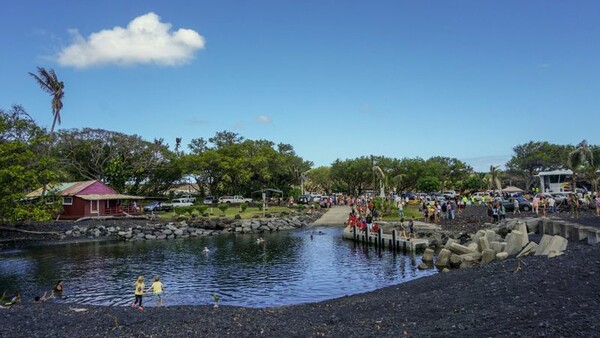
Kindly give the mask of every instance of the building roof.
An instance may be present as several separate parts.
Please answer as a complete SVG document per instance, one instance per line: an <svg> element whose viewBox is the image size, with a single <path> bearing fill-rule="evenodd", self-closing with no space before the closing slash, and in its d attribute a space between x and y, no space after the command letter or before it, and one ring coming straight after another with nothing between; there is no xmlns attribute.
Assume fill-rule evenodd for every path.
<svg viewBox="0 0 600 338"><path fill-rule="evenodd" d="M143 199L143 197L134 196L119 194L115 191L101 182L94 180L89 181L67 182L52 184L46 186L45 192L59 195L65 197L71 197L75 196L87 200L105 200L128 199ZM41 197L44 192L44 188L39 188L34 191L26 195L26 198L34 198Z"/></svg>
<svg viewBox="0 0 600 338"><path fill-rule="evenodd" d="M75 196L79 192L93 184L98 181L92 180L90 181L68 182L57 183L55 184L50 184L45 187L45 192L58 194L61 196ZM44 187L41 187L25 196L29 198L34 197L40 197L44 191Z"/></svg>
<svg viewBox="0 0 600 338"><path fill-rule="evenodd" d="M120 194L93 194L89 195L78 195L76 196L84 200L92 200L90 201L99 200L117 200L130 199L135 200L140 199L144 199L144 197Z"/></svg>
<svg viewBox="0 0 600 338"><path fill-rule="evenodd" d="M568 169L560 169L562 170L557 170L541 172L537 175L540 176L559 175L572 175L573 173L574 172Z"/></svg>

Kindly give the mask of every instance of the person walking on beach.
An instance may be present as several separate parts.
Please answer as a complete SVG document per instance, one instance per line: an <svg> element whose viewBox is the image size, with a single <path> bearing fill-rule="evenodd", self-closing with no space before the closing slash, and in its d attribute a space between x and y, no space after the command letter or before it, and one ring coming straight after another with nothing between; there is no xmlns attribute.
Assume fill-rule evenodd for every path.
<svg viewBox="0 0 600 338"><path fill-rule="evenodd" d="M519 213L520 214L519 202L517 198L514 198L513 201L513 208L514 206L513 214Z"/></svg>
<svg viewBox="0 0 600 338"><path fill-rule="evenodd" d="M134 303L131 304L131 307L134 308L138 305L138 310L141 311L143 310L142 303L145 285L144 282L144 276L139 276L134 284L135 289L134 296L135 294L135 299Z"/></svg>
<svg viewBox="0 0 600 338"><path fill-rule="evenodd" d="M163 298L164 286L160 281L160 277L156 276L153 283L151 287L153 291L153 295L157 298L157 306L161 306L163 301Z"/></svg>

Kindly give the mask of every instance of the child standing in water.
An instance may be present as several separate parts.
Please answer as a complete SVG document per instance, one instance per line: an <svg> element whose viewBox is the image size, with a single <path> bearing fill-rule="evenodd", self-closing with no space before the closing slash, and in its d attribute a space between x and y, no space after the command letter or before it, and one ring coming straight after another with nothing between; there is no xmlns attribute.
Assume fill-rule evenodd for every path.
<svg viewBox="0 0 600 338"><path fill-rule="evenodd" d="M160 277L156 276L152 285L151 286L154 295L157 299L157 306L161 306L162 305L163 297L164 286L160 281Z"/></svg>
<svg viewBox="0 0 600 338"><path fill-rule="evenodd" d="M132 303L131 307L134 308L138 305L138 310L141 311L143 310L142 304L142 300L145 286L144 281L144 276L139 276L135 283L134 282L135 290L135 299L134 303ZM139 306L138 304L139 301Z"/></svg>

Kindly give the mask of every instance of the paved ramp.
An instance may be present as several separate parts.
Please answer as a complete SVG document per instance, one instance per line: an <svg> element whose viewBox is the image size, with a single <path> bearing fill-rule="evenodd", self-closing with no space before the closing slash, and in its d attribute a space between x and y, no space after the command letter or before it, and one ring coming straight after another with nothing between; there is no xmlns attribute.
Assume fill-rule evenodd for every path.
<svg viewBox="0 0 600 338"><path fill-rule="evenodd" d="M352 209L348 206L332 206L329 210L316 221L312 225L326 225L343 226L348 219L349 214Z"/></svg>

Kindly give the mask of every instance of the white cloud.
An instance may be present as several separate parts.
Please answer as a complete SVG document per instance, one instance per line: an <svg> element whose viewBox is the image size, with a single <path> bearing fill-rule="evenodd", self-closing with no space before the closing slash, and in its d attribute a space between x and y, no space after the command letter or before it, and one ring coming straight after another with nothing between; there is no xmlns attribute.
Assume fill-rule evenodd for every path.
<svg viewBox="0 0 600 338"><path fill-rule="evenodd" d="M258 122L265 124L267 124L271 122L272 120L270 116L264 115L259 115L257 118Z"/></svg>
<svg viewBox="0 0 600 338"><path fill-rule="evenodd" d="M190 61L198 49L203 49L205 45L205 39L195 31L190 29L181 29L171 32L171 24L160 22L159 16L152 12L133 19L126 28L118 27L93 33L87 38L82 37L77 30L69 30L73 37L73 43L62 50L58 55L58 64L80 68L109 64L127 65L136 64L154 64L170 66L177 66Z"/></svg>

